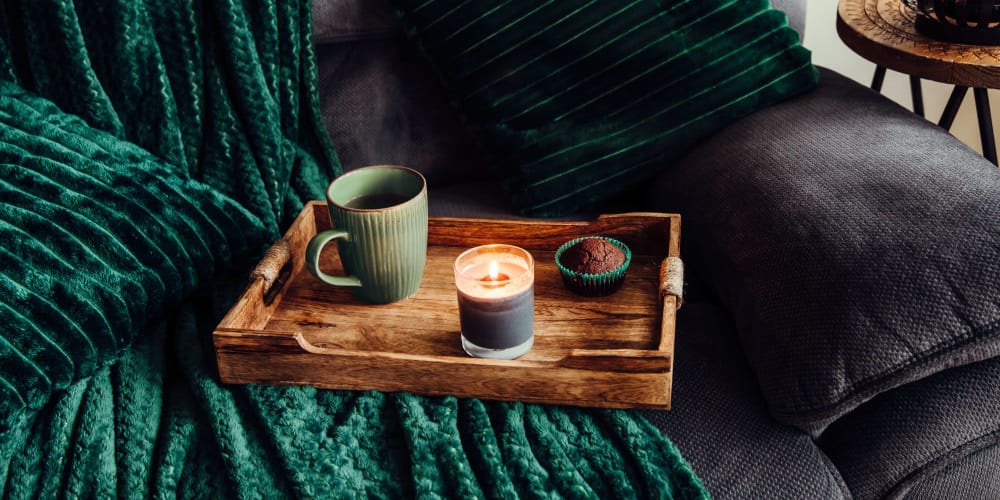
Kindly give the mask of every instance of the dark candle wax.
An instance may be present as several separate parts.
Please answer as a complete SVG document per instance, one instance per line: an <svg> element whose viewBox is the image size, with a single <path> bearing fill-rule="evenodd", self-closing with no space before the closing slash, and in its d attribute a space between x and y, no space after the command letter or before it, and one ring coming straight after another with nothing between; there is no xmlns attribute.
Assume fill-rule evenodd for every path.
<svg viewBox="0 0 1000 500"><path fill-rule="evenodd" d="M521 345L533 337L533 326L534 297L532 285L516 294L504 297L486 299L469 295L459 290L458 296L461 330L464 337L475 345L489 349L504 349Z"/></svg>

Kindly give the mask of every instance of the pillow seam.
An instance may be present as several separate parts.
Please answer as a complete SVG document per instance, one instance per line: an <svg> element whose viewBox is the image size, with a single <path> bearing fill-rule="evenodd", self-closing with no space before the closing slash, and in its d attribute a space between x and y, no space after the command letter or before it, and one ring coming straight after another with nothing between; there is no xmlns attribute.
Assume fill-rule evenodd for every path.
<svg viewBox="0 0 1000 500"><path fill-rule="evenodd" d="M897 477L892 478L894 487L888 491L885 498L900 498L901 494L907 493L915 486L922 482L919 473L940 460L945 459L952 455L961 454L946 464L939 464L923 478L929 478L942 472L952 466L959 460L973 455L989 448L991 443L995 445L1000 445L1000 425L990 430L965 441L958 445L934 454L923 460L917 467L913 467ZM981 446L977 446L980 442L984 442Z"/></svg>
<svg viewBox="0 0 1000 500"><path fill-rule="evenodd" d="M893 374L898 374L914 367L927 364L941 354L963 347L969 348L974 347L975 341L1000 338L1000 316L993 320L977 328L970 329L967 335L961 338L951 339L947 342L940 344L936 350L922 352L919 357L913 358L856 382L851 383L850 389L835 401L825 405L808 407L794 407L778 413L792 417L799 416L805 417L805 422L812 423L828 420L832 416L837 413L837 409L846 405L857 399L867 400L883 392L873 390L871 386L881 381L892 378ZM949 365L936 373L952 367L962 365ZM900 384L893 387L898 387L906 384ZM811 417L806 415L821 415ZM988 335L981 334L989 331Z"/></svg>

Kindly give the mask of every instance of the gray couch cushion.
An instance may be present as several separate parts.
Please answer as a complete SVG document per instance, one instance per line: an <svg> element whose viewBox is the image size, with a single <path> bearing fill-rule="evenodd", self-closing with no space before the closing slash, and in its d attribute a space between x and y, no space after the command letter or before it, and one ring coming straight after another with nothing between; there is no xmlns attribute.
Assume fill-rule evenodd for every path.
<svg viewBox="0 0 1000 500"><path fill-rule="evenodd" d="M319 70L318 83L323 120L344 170L372 164L401 164L420 170L432 183L443 184L484 178L489 175L481 148L476 146L454 107L450 105L438 79L425 60L403 36L402 28L385 2L326 0L313 3L314 33Z"/></svg>
<svg viewBox="0 0 1000 500"><path fill-rule="evenodd" d="M726 307L733 312L745 351L759 379L771 411L778 419L814 433L860 404L882 392L949 367L997 356L1000 352L1000 212L1000 170L946 132L866 88L832 72L824 70L819 88L810 93L757 113L722 130L668 170L650 193L651 203L659 210L680 212L684 218L684 258L697 261Z"/></svg>
<svg viewBox="0 0 1000 500"><path fill-rule="evenodd" d="M402 27L390 6L385 1L367 0L314 0L311 5L313 24L313 41L318 45L399 36L402 32Z"/></svg>
<svg viewBox="0 0 1000 500"><path fill-rule="evenodd" d="M942 372L878 396L829 427L820 440L820 445L838 467L855 498L897 498L912 494L916 498L990 498L1000 493L1000 357Z"/></svg>
<svg viewBox="0 0 1000 500"><path fill-rule="evenodd" d="M724 310L714 305L687 300L678 313L675 346L676 357L671 410L642 412L673 441L715 498L820 499L849 498L840 476L808 436L770 418L761 395L754 382L752 373L741 353L731 320Z"/></svg>
<svg viewBox="0 0 1000 500"><path fill-rule="evenodd" d="M907 498L920 499L988 499L995 498L1000 488L996 481L998 477L997 471L1000 470L1000 446L994 445L965 456L948 467L936 472L925 479L907 492Z"/></svg>

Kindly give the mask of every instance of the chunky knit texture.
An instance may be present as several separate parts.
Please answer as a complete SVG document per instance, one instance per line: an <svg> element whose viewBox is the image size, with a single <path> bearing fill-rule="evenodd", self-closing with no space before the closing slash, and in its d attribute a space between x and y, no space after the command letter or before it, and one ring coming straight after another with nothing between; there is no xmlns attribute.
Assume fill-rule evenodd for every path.
<svg viewBox="0 0 1000 500"><path fill-rule="evenodd" d="M673 445L645 420L628 413L363 392L322 391L307 387L221 386L215 367L210 332L242 288L246 268L289 222L306 199L316 199L341 168L319 121L308 2L157 2L43 0L5 3L0 10L0 319L0 490L8 498L96 497L267 498L300 497L630 497L705 497L704 488Z"/></svg>
<svg viewBox="0 0 1000 500"><path fill-rule="evenodd" d="M64 389L72 382L88 376L128 347L150 320L157 319L221 267L254 254L267 235L259 220L238 204L201 183L172 173L172 168L140 148L92 128L75 116L63 114L56 106L6 81L0 81L0 189L3 200L0 224L0 300L4 329L0 342L0 416L24 407L39 408L53 391Z"/></svg>

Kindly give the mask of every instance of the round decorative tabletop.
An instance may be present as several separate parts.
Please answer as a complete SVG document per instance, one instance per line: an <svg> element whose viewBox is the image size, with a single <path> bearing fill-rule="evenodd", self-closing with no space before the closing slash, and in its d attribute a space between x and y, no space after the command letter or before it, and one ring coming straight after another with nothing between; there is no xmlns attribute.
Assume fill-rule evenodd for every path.
<svg viewBox="0 0 1000 500"><path fill-rule="evenodd" d="M842 41L856 53L880 66L917 77L960 86L978 88L1000 88L1000 46L971 45L935 40L917 32L914 26L916 14L899 0L840 0L838 6L837 30Z"/></svg>

